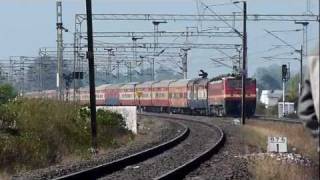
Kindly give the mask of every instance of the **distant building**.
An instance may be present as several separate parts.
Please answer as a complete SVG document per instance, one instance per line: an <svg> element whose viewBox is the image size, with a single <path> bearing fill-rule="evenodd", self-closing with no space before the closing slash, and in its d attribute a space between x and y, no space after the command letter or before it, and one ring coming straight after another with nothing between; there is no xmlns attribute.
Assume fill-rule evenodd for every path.
<svg viewBox="0 0 320 180"><path fill-rule="evenodd" d="M263 103L266 107L267 108L271 106L275 106L279 104L278 103L282 96L282 90L262 90L260 98L260 102Z"/></svg>
<svg viewBox="0 0 320 180"><path fill-rule="evenodd" d="M281 118L285 117L287 115L291 114L295 114L296 112L294 107L294 103L292 102L286 102L284 103L285 105L283 108L283 102L279 102L278 107L278 117Z"/></svg>

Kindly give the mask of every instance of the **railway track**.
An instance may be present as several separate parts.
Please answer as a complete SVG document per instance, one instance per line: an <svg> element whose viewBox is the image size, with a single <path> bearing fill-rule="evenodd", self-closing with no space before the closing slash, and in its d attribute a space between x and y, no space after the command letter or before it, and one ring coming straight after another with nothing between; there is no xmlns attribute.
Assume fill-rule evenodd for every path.
<svg viewBox="0 0 320 180"><path fill-rule="evenodd" d="M260 116L255 116L254 118L250 118L250 120L258 120L265 121L280 122L287 123L300 124L304 122L302 121L297 119L287 118L276 118L272 117Z"/></svg>
<svg viewBox="0 0 320 180"><path fill-rule="evenodd" d="M151 115L145 114L144 116L160 119L170 119L170 121L174 121L184 126L184 131L177 137L169 141L152 148L144 150L135 154L111 162L60 177L54 179L58 180L63 179L95 179L99 178L104 179L165 179L181 179L189 172L193 170L203 162L217 152L224 142L224 132L218 127L194 120L180 118L178 117L170 117L152 114Z"/></svg>

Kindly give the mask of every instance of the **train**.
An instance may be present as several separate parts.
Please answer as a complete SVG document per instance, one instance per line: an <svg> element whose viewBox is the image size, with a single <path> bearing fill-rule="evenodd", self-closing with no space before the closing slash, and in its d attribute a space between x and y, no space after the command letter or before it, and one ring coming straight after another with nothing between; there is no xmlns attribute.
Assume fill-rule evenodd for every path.
<svg viewBox="0 0 320 180"><path fill-rule="evenodd" d="M104 84L96 87L96 104L99 106L139 106L143 111L173 113L206 115L215 116L229 116L236 117L241 115L241 93L242 81L240 76L229 76L216 77L211 79L205 78L183 79L140 82L134 82L119 84ZM255 115L256 103L256 80L251 78L246 78L246 110L245 114L249 117ZM66 92L68 95L68 101L77 100L83 105L89 104L90 95L89 94L89 87L81 87L75 94L72 88ZM57 97L57 94L55 90L48 90L40 92L30 92L25 94L26 97L37 98L46 98L53 99Z"/></svg>

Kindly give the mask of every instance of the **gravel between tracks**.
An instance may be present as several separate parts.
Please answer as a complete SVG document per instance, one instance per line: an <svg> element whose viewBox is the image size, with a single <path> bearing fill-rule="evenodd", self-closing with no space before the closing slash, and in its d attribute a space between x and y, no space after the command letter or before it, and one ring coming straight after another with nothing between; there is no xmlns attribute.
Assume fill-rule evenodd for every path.
<svg viewBox="0 0 320 180"><path fill-rule="evenodd" d="M42 169L22 173L13 177L13 179L49 179L85 169L91 167L101 164L113 161L132 154L136 153L145 149L153 147L169 140L177 136L182 133L183 129L179 124L163 119L161 121L146 117L141 117L138 120L139 129L138 127L138 134L132 142L119 148L109 150L103 154L99 154L93 157L88 160L76 161L71 161L61 164Z"/></svg>
<svg viewBox="0 0 320 180"><path fill-rule="evenodd" d="M191 180L196 180L219 179L251 179L248 171L247 161L244 159L237 158L234 156L238 156L241 154L246 154L243 147L241 138L239 137L240 133L239 127L232 125L223 124L223 129L226 136L226 141L224 145L217 154L213 155L210 159L201 164L199 168L188 174L188 176L184 179Z"/></svg>
<svg viewBox="0 0 320 180"><path fill-rule="evenodd" d="M129 166L122 170L114 173L100 179L151 179L161 175L182 165L188 161L194 158L205 151L210 147L218 140L219 136L218 132L214 129L208 126L199 123L187 121L178 121L188 126L190 130L190 134L187 139L182 142L178 145L171 149L170 149L159 155L137 164ZM155 118L158 119L163 119L161 118Z"/></svg>
<svg viewBox="0 0 320 180"><path fill-rule="evenodd" d="M226 140L224 145L217 154L215 154L209 159L203 163L196 169L190 173L184 178L187 180L212 180L235 179L252 179L252 176L249 174L246 160L235 157L236 156L247 153L240 134L240 126L233 125L232 118L220 118L200 116L173 115L160 114L163 115L177 117L187 119L195 120L218 126L222 128L226 136Z"/></svg>

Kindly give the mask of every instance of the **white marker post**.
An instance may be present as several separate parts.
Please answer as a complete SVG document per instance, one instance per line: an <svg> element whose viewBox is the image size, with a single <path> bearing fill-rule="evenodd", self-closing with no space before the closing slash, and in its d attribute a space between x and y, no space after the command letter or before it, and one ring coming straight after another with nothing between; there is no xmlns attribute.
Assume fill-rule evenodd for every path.
<svg viewBox="0 0 320 180"><path fill-rule="evenodd" d="M268 139L267 153L268 152L272 152L285 153L289 150L287 150L287 146L288 140L287 142L287 137L273 137L269 136Z"/></svg>

